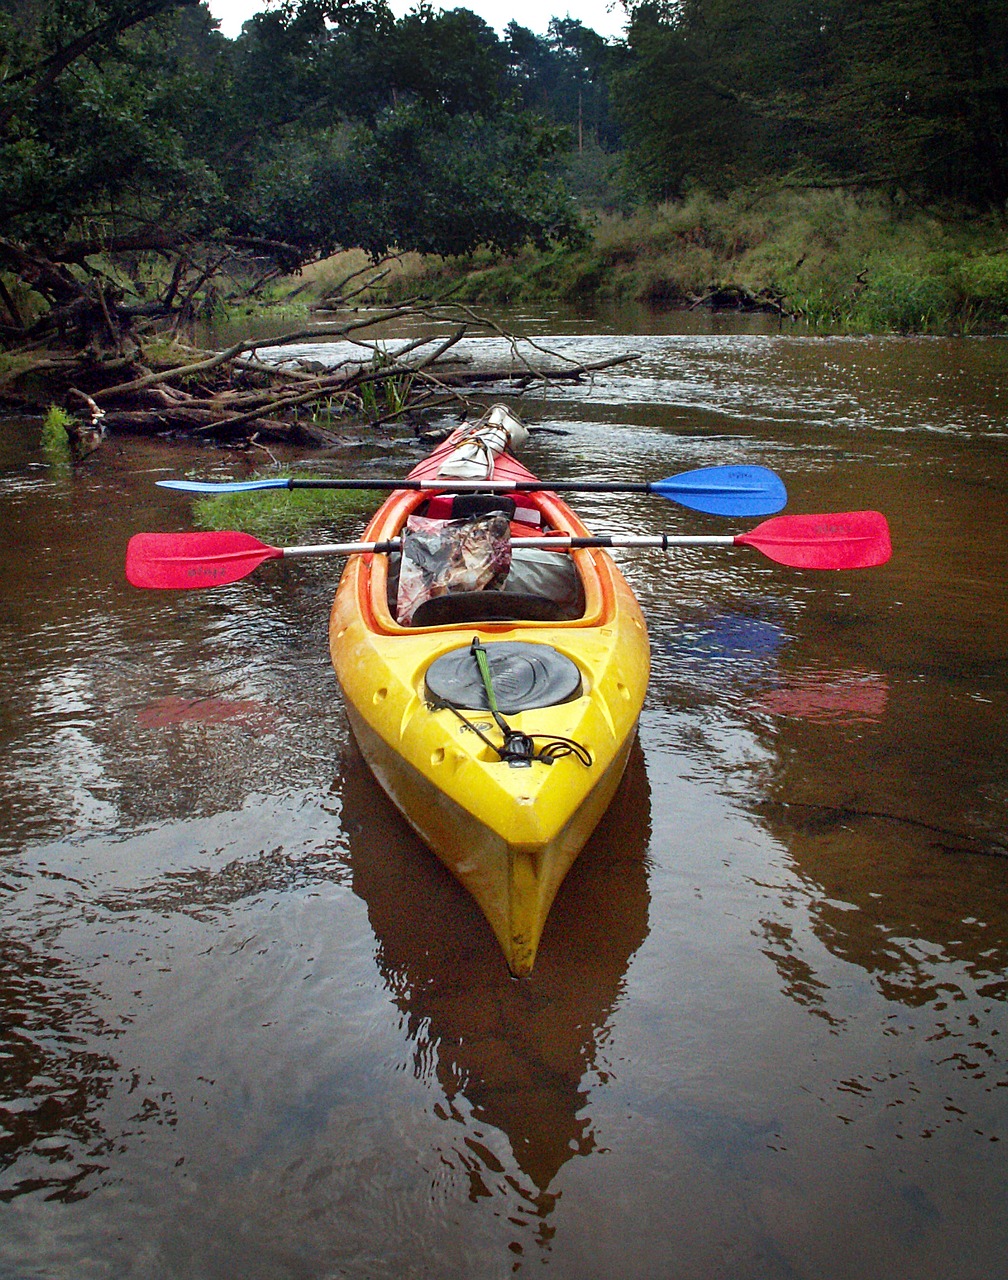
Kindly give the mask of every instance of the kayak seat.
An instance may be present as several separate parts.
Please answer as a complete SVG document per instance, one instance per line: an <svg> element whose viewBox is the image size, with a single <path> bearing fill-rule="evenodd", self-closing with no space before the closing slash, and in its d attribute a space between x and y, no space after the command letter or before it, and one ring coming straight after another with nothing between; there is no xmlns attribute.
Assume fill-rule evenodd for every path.
<svg viewBox="0 0 1008 1280"><path fill-rule="evenodd" d="M452 593L425 601L414 610L411 626L420 627L491 621L563 621L577 619L581 612L569 612L542 598L498 591Z"/></svg>
<svg viewBox="0 0 1008 1280"><path fill-rule="evenodd" d="M511 566L502 589L451 593L426 600L415 608L411 625L415 627L469 623L484 621L573 621L583 616L585 607L584 587L573 561L567 553L523 547L512 544ZM389 557L388 600L390 611L395 617L398 588L399 556Z"/></svg>
<svg viewBox="0 0 1008 1280"><path fill-rule="evenodd" d="M417 514L436 519L452 520L480 518L490 514L505 513L512 525L512 534L519 537L523 533L540 533L544 530L541 513L526 496L520 495L518 499L504 494L489 494L475 493L457 494L446 493L436 495L418 508Z"/></svg>

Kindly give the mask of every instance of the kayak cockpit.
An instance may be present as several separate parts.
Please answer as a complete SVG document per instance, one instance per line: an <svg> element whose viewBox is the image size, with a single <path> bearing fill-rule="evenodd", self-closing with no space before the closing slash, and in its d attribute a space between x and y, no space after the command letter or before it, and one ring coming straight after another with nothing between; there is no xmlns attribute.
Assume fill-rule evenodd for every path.
<svg viewBox="0 0 1008 1280"><path fill-rule="evenodd" d="M408 625L412 628L482 622L517 621L556 622L575 621L585 614L585 592L583 582L572 557L564 552L520 547L512 546L509 572L499 589L455 592L427 599L415 609ZM389 557L386 598L390 614L395 617L399 587L400 556Z"/></svg>
<svg viewBox="0 0 1008 1280"><path fill-rule="evenodd" d="M419 553L410 546L406 553L406 572L410 577L409 585L404 581L403 556L397 553L387 557L384 567L372 563L374 589L384 577L383 608L376 607L376 614L387 613L393 626L410 629L488 623L575 623L584 619L591 591L586 591L585 566L592 566L591 558L570 554L565 548L549 549L522 545L525 538L567 532L557 526L539 495L468 494L447 493L408 496L389 535L409 538L411 530L423 529L423 574L429 574L425 589L416 594ZM465 561L468 568L482 556L488 567L482 579L477 575L462 573L463 584L438 582L434 562ZM494 537L501 544L502 552L495 563Z"/></svg>

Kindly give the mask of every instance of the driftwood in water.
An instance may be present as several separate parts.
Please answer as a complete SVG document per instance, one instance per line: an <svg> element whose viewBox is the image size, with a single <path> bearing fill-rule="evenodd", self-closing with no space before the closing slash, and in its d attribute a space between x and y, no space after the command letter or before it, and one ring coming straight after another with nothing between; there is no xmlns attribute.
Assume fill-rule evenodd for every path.
<svg viewBox="0 0 1008 1280"><path fill-rule="evenodd" d="M634 358L631 354L595 362L578 362L513 338L511 361L480 368L458 358L453 349L478 323L459 323L449 335L416 339L388 352L355 336L357 329L404 316L397 310L291 332L269 340L243 341L217 352L193 352L191 359L158 369L123 357L86 362L39 359L33 371L73 376L75 385L64 396L66 407L77 414L87 399L94 425L99 417L104 431L158 434L177 432L230 441L252 436L310 447L333 444L342 418L377 424L446 407L469 408L469 394L493 386L519 393L536 382L575 381ZM269 350L297 343L335 340L352 343L351 353L331 368L313 361L310 368L268 363Z"/></svg>
<svg viewBox="0 0 1008 1280"><path fill-rule="evenodd" d="M713 287L704 294L692 297L689 304L689 309L694 310L702 306L707 306L714 310L733 310L747 312L769 312L779 316L793 319L797 318L795 314L784 307L782 294L766 288L755 294L743 286L737 285L722 285Z"/></svg>
<svg viewBox="0 0 1008 1280"><path fill-rule="evenodd" d="M166 349L177 358L169 362L163 337L144 337L141 325L191 316L198 292L221 263L208 262L183 286L184 271L178 266L164 293L154 303L128 305L107 276L80 279L67 269L67 259L28 261L25 251L0 237L0 264L44 282L50 310L29 325L8 290L0 296L0 318L9 355L0 366L0 403L42 408L58 402L80 421L81 453L105 432L178 433L229 441L256 438L311 447L333 444L344 421L381 423L452 407L469 411L469 397L493 387L519 395L533 384L579 380L634 356L582 363L513 334L462 304L411 301L378 309L350 309L348 302L381 278L381 272L362 282L360 272L351 273L321 304L335 318L268 339L248 338L216 351L187 348L177 341ZM456 349L464 338L490 337L507 343L510 359L482 366ZM311 358L280 362L270 354L283 346L340 343L345 348L336 364ZM407 325L426 327L429 335L393 344L364 334ZM80 254L94 253L94 246L81 245Z"/></svg>

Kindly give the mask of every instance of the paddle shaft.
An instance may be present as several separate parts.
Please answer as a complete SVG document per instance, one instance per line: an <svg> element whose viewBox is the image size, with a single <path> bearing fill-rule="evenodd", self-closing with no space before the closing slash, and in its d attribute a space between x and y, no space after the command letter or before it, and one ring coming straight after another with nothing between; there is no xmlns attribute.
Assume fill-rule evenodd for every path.
<svg viewBox="0 0 1008 1280"><path fill-rule="evenodd" d="M823 569L858 569L884 564L892 553L888 523L879 512L865 511L821 515L787 516L768 520L744 534L660 535L615 534L591 536L556 535L515 539L514 546L562 551L585 548L643 548L667 550L679 547L719 547L742 546L756 549L775 562L798 568ZM126 576L134 586L157 589L210 587L236 582L270 559L402 552L403 540L308 545L283 548L272 547L243 532L225 531L214 533L139 534L130 539L126 557Z"/></svg>
<svg viewBox="0 0 1008 1280"><path fill-rule="evenodd" d="M660 493L662 482L587 481L577 480L525 481L439 477L426 479L388 479L292 478L269 484L274 489L332 489L390 491L401 490L431 492L474 492L500 494L541 492ZM713 482L706 484L693 484L688 490L692 493L718 493L724 491L726 485ZM736 491L741 486L733 485L731 490ZM749 486L754 492L757 486Z"/></svg>
<svg viewBox="0 0 1008 1280"><path fill-rule="evenodd" d="M522 537L513 541L512 546L516 548L562 550L586 548L601 548L616 549L645 548L666 550L679 546L731 546L738 540L736 535L609 535L580 537L565 535L534 537ZM401 539L384 541L296 546L280 549L281 558L294 558L325 555L387 554L402 552Z"/></svg>

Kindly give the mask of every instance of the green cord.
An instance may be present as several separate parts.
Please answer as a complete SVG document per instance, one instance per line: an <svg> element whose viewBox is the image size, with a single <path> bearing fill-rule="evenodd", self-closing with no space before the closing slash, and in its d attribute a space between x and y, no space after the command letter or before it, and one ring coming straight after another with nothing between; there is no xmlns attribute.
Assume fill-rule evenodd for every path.
<svg viewBox="0 0 1008 1280"><path fill-rule="evenodd" d="M499 713L495 696L487 653L485 648L480 641L478 637L474 637L471 646L471 652L475 657L483 682L488 701L489 709L496 719Z"/></svg>
<svg viewBox="0 0 1008 1280"><path fill-rule="evenodd" d="M564 755L574 754L584 766L590 767L592 760L591 755L586 748L572 740L561 737L548 738L544 747L537 749L533 740L541 735L529 735L511 728L499 710L494 692L488 654L477 635L472 641L470 651L477 663L487 698L489 709L504 738L502 747L498 748L467 720L451 703L446 703L463 722L476 731L482 740L490 745L502 759L512 765L529 766L534 759L549 764Z"/></svg>

